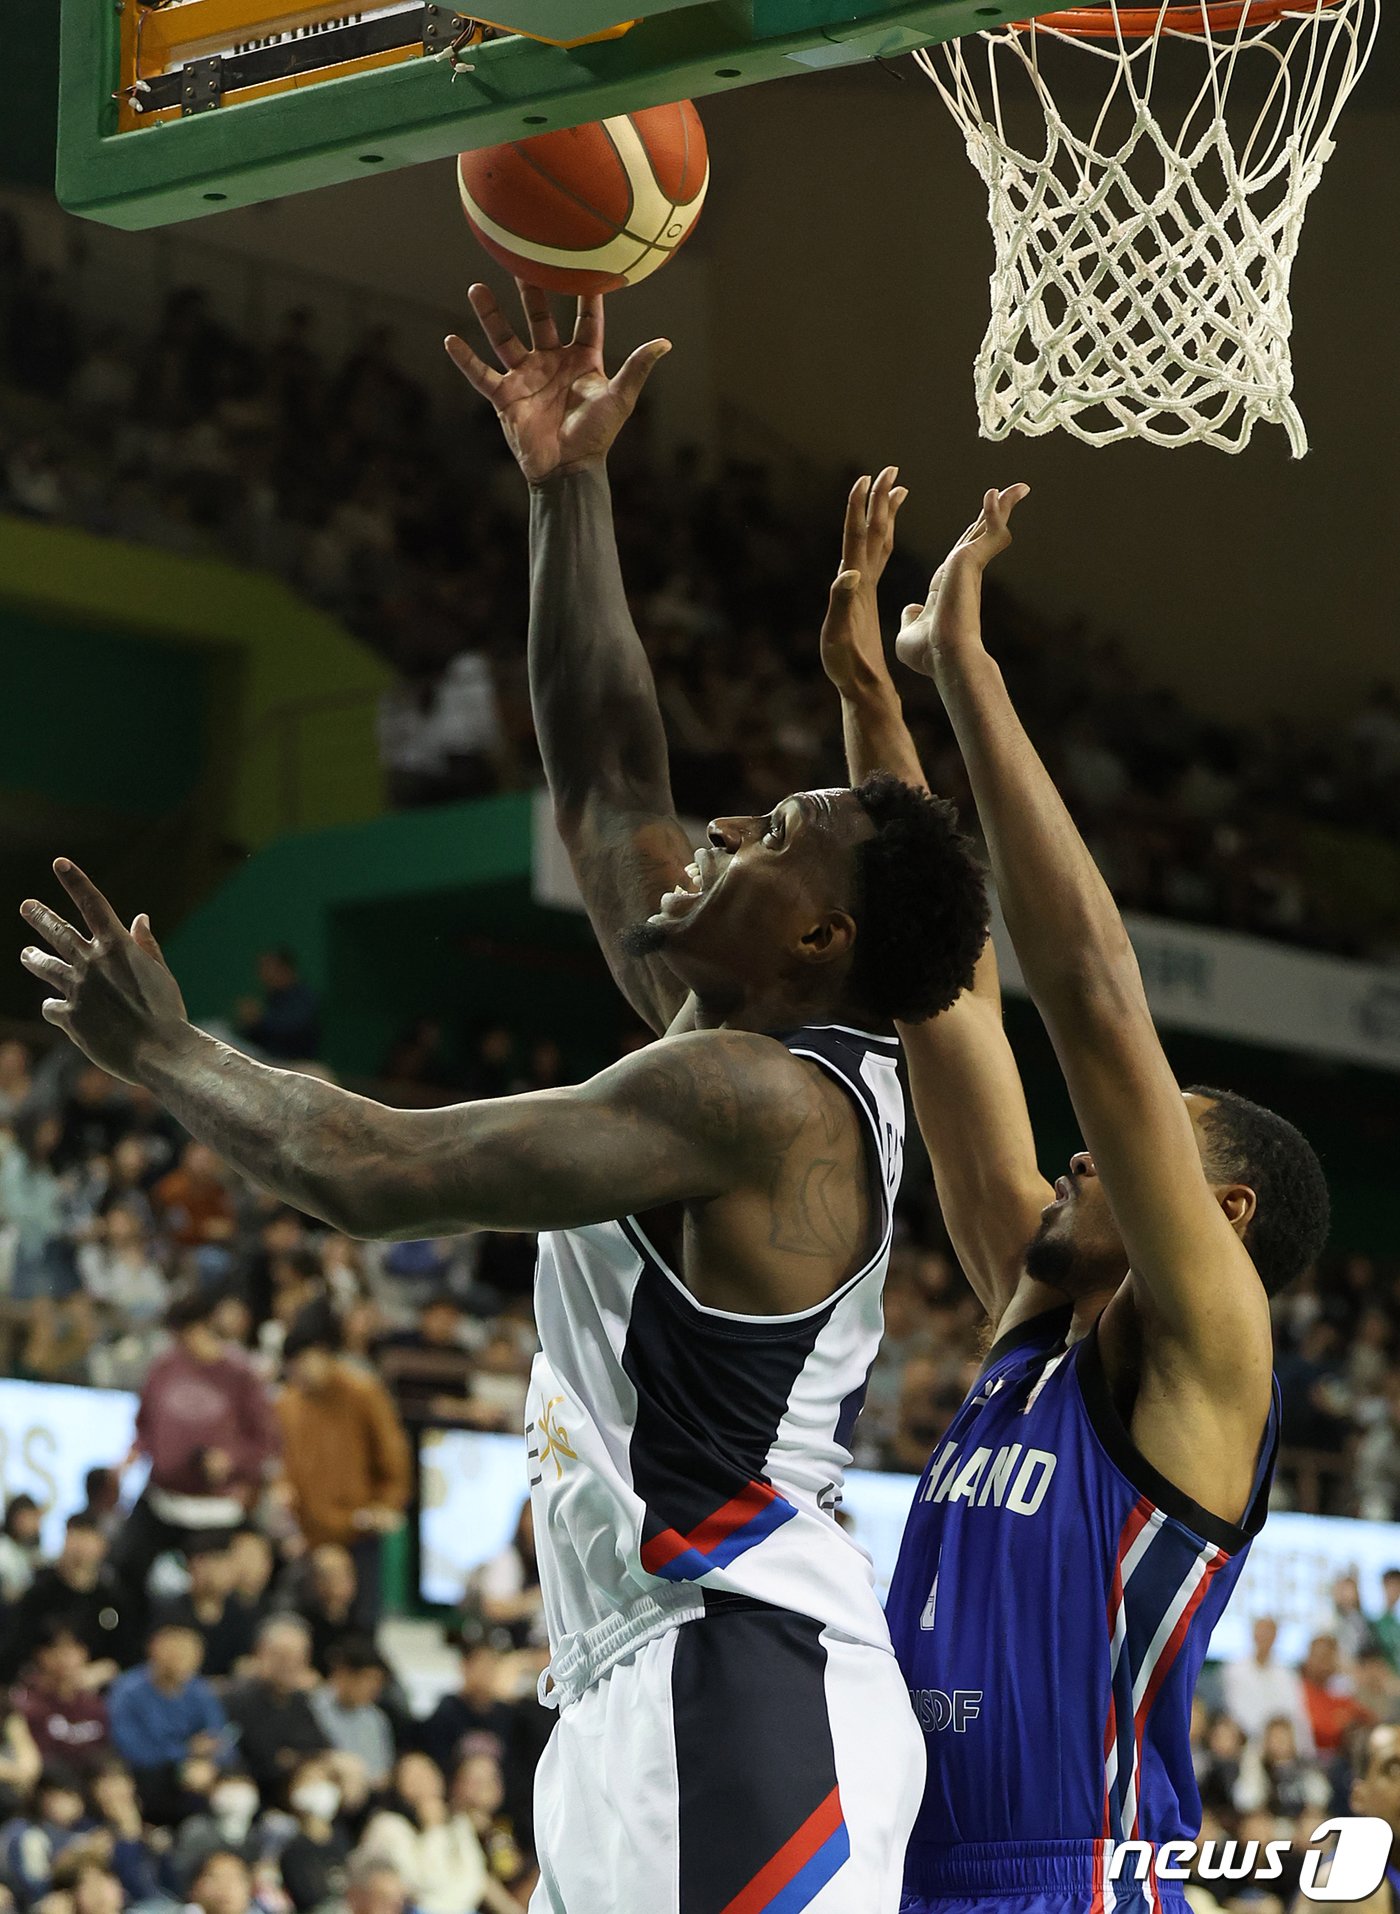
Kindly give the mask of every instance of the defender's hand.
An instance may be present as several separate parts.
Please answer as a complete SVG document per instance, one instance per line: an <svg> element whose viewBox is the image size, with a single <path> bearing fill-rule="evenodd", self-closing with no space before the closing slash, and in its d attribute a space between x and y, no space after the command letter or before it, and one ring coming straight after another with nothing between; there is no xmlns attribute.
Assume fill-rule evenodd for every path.
<svg viewBox="0 0 1400 1914"><path fill-rule="evenodd" d="M898 467L886 467L873 481L867 476L858 480L849 495L843 532L841 568L831 588L828 609L821 633L821 659L827 677L844 698L888 680L879 622L877 587L893 549L896 517L909 491L896 485Z"/></svg>
<svg viewBox="0 0 1400 1914"><path fill-rule="evenodd" d="M488 286L474 283L468 295L474 311L504 370L491 369L457 334L445 339L446 351L471 385L493 404L511 450L527 480L536 486L554 475L601 462L633 410L651 370L670 349L669 341L655 340L636 349L611 380L606 374L603 356L604 331L602 295L580 297L573 336L567 344L561 341L546 292L517 280L531 338L528 350L520 341Z"/></svg>
<svg viewBox="0 0 1400 1914"><path fill-rule="evenodd" d="M20 911L27 925L51 947L48 952L31 946L22 952L22 965L57 993L41 1006L44 1018L66 1032L94 1063L112 1075L134 1084L140 1081L140 1058L150 1047L167 1041L189 1027L184 1001L143 913L127 932L109 902L76 865L60 857L52 868L84 918L88 937L34 898L26 901Z"/></svg>
<svg viewBox="0 0 1400 1914"><path fill-rule="evenodd" d="M1019 483L999 492L994 489L985 494L981 516L969 526L933 577L925 604L906 606L895 650L902 664L933 678L941 665L981 650L981 580L989 561L1011 544L1009 520L1014 507L1029 494L1030 486Z"/></svg>

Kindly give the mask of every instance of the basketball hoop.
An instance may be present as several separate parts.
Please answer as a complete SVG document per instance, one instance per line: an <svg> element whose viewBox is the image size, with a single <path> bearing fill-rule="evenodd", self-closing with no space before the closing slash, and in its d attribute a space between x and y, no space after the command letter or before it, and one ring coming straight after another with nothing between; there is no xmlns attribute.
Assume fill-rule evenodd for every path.
<svg viewBox="0 0 1400 1914"><path fill-rule="evenodd" d="M1105 1L1013 23L915 54L957 120L987 191L995 247L990 322L974 367L981 434L992 439L1064 429L1094 446L1137 437L1166 447L1199 441L1238 453L1260 421L1284 426L1294 457L1307 452L1307 435L1292 394L1290 277L1306 207L1332 149L1334 124L1371 54L1380 0L1165 0L1157 7ZM1238 127L1251 129L1239 145L1225 121L1230 101ZM1087 111L1080 97L1086 78L1095 84ZM1062 112L1053 89L1074 102Z"/></svg>

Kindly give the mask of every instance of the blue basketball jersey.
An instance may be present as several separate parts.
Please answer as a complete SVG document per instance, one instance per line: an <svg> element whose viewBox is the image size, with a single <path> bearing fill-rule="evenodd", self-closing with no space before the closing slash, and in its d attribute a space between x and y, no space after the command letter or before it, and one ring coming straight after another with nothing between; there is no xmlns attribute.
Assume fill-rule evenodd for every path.
<svg viewBox="0 0 1400 1914"><path fill-rule="evenodd" d="M946 1897L971 1886L970 1860L996 1873L995 1854L1056 1852L1082 1861L1080 1905L1139 1910L1162 1899L1154 1883L1104 1882L1114 1842L1195 1837L1201 1810L1189 1743L1190 1703L1209 1639L1265 1514L1280 1421L1275 1389L1250 1508L1239 1527L1213 1516L1168 1482L1138 1453L1112 1402L1095 1332L1069 1345L1070 1310L1041 1314L1002 1337L929 1463L911 1508L888 1601L891 1634L927 1744L927 1783L905 1878L914 1896ZM991 1877L978 1893L998 1897Z"/></svg>

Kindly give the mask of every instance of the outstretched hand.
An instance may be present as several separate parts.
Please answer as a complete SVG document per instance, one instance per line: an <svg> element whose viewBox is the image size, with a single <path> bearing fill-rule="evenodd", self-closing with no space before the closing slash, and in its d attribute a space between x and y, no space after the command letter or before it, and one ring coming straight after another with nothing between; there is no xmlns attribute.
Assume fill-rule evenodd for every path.
<svg viewBox="0 0 1400 1914"><path fill-rule="evenodd" d="M30 945L20 955L23 966L57 993L42 1003L44 1019L64 1030L94 1063L115 1077L139 1083L142 1052L188 1026L188 1019L179 987L165 962L146 915L138 915L128 932L107 899L76 865L60 857L52 868L85 921L87 936L38 900L28 899L20 909L25 923L51 947L47 951Z"/></svg>
<svg viewBox="0 0 1400 1914"><path fill-rule="evenodd" d="M980 516L966 529L932 579L925 604L905 606L895 652L902 663L925 676L935 677L940 666L981 650L981 579L989 562L1012 543L1009 521L1014 508L1029 494L1030 486L1020 482L1004 490L991 489L985 494Z"/></svg>
<svg viewBox="0 0 1400 1914"><path fill-rule="evenodd" d="M610 380L605 371L603 298L595 294L579 298L573 335L565 344L557 329L549 296L540 289L518 280L530 343L524 346L488 286L474 283L467 296L503 370L491 368L459 335L446 338L446 351L471 385L494 406L510 449L529 483L538 484L557 474L603 462L621 427L632 413L651 370L670 349L669 341L658 339L637 348Z"/></svg>
<svg viewBox="0 0 1400 1914"><path fill-rule="evenodd" d="M879 620L877 587L893 549L896 517L909 492L896 484L898 467L885 467L873 481L868 475L857 480L848 498L842 541L841 567L832 585L820 643L822 664L828 678L844 698L888 679Z"/></svg>

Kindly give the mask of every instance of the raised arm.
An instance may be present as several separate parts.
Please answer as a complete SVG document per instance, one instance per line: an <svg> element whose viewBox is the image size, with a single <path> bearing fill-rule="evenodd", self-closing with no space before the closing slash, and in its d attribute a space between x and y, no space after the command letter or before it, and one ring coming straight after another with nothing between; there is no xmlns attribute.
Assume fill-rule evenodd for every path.
<svg viewBox="0 0 1400 1914"><path fill-rule="evenodd" d="M924 607L907 607L897 649L902 660L933 677L952 722L971 781L1006 922L1029 988L1053 1041L1083 1134L1126 1250L1145 1354L1156 1378L1171 1377L1170 1399L1179 1424L1183 1396L1211 1412L1194 1421L1187 1446L1198 1461L1214 1452L1216 1496L1225 1471L1252 1457L1270 1400L1271 1340L1267 1298L1239 1234L1255 1202L1248 1190L1215 1191L1207 1181L1192 1121L1155 1031L1134 953L1114 901L1011 704L1001 673L981 644L981 577L987 561L1010 542L1008 516L1029 488L987 493L982 512L942 567Z"/></svg>
<svg viewBox="0 0 1400 1914"><path fill-rule="evenodd" d="M629 611L615 541L605 457L654 366L670 347L662 340L642 346L610 380L604 368L602 298L581 298L572 339L562 343L546 293L521 284L531 344L522 345L487 287L472 286L470 302L503 367L492 370L458 337L448 339L447 350L469 381L495 407L508 443L531 487L529 672L535 725L558 824L595 930L615 979L638 1013L657 1031L668 1027L687 995L661 957L634 957L623 948L623 934L654 911L662 894L678 882L693 851L674 814L665 737L652 671Z"/></svg>
<svg viewBox="0 0 1400 1914"><path fill-rule="evenodd" d="M54 868L86 921L87 935L33 899L23 906L24 919L51 949L26 948L21 961L54 992L42 1012L109 1073L149 1088L184 1126L264 1188L352 1236L419 1237L477 1227L528 1230L580 1226L674 1202L711 1198L752 1183L765 1187L785 1137L765 1130L792 1103L794 1060L769 1038L725 1031L695 1033L638 1052L582 1086L437 1110L392 1110L312 1077L259 1064L189 1024L179 990L142 916L126 931L105 898L75 866L61 859Z"/></svg>
<svg viewBox="0 0 1400 1914"><path fill-rule="evenodd" d="M943 1219L964 1274L995 1324L1023 1279L1023 1254L1053 1193L1037 1169L1033 1134L1020 1076L1004 1030L995 952L989 938L971 987L948 1010L918 1025L900 1026L917 1122L931 1161ZM849 774L856 783L875 770L885 770L920 788L928 785L886 662L878 615L877 586L893 545L895 517L905 495L889 467L874 480L859 479L848 500L840 570L834 583L821 641L824 667L840 694Z"/></svg>

